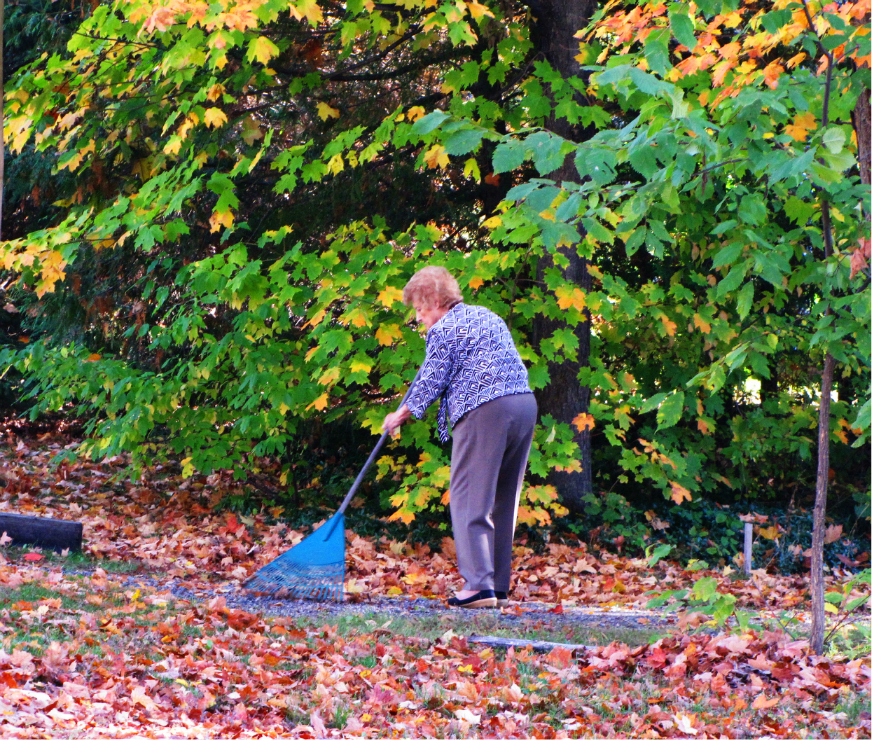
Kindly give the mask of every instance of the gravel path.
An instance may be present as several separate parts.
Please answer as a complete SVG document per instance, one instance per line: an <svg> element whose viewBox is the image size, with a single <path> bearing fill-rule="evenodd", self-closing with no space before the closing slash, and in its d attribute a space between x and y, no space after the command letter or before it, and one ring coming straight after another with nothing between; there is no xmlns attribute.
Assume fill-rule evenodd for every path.
<svg viewBox="0 0 872 740"><path fill-rule="evenodd" d="M288 617L321 619L355 615L379 621L430 618L464 619L479 615L494 619L504 628L516 628L522 632L524 628L539 624L554 629L577 627L596 629L666 630L677 621L677 616L660 610L635 609L623 607L594 607L562 606L541 602L510 602L509 606L499 609L475 610L450 609L439 599L403 597L374 597L336 602L319 602L303 600L277 600L269 597L255 596L235 585L223 585L207 589L192 589L174 579L162 580L149 576L129 576L120 584L126 588L148 587L168 592L176 598L196 602L203 602L219 596L225 599L227 607L272 617Z"/></svg>

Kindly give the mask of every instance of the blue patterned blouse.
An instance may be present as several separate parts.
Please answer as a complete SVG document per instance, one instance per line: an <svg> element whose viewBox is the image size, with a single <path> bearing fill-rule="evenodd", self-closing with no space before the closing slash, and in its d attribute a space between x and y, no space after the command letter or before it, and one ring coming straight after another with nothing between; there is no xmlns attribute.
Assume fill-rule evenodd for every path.
<svg viewBox="0 0 872 740"><path fill-rule="evenodd" d="M468 412L487 402L500 397L531 392L528 381L528 374L504 321L489 309L458 303L427 331L426 354L418 382L405 404L416 418L421 419L426 409L432 402L441 397L437 426L441 442L446 442L449 437L447 416L453 427Z"/></svg>

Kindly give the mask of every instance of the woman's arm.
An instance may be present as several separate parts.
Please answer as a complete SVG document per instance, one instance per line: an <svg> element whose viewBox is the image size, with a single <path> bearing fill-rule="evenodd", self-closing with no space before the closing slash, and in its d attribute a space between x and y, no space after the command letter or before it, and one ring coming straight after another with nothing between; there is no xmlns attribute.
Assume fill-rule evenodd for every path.
<svg viewBox="0 0 872 740"><path fill-rule="evenodd" d="M428 331L426 355L416 384L406 401L406 405L411 415L419 419L423 417L425 410L444 393L450 382L455 360L455 354L449 342L442 332L435 328Z"/></svg>

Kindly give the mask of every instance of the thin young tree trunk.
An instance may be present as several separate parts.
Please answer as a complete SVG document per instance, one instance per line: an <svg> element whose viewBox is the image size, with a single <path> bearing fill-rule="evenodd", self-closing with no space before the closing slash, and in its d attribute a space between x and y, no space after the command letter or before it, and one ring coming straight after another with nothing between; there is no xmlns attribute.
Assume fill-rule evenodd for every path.
<svg viewBox="0 0 872 740"><path fill-rule="evenodd" d="M813 524L810 586L812 607L812 617L810 647L815 654L822 654L825 640L825 586L823 578L823 556L826 504L830 469L829 458L830 407L835 361L828 351L825 357L821 381L821 395L819 409L818 462ZM866 185L870 184L870 111L870 96L868 88L862 92L851 117L858 144L858 162L861 180ZM818 39L818 45L822 55L827 57L828 63L821 127L826 128L829 123L829 107L834 59ZM833 239L828 200L823 200L822 205L822 226L825 248L825 260L833 255ZM803 6L810 28L814 28L807 0L803 0ZM869 221L870 215L867 209L866 217ZM833 312L828 306L827 314Z"/></svg>
<svg viewBox="0 0 872 740"><path fill-rule="evenodd" d="M821 394L819 408L818 463L813 523L810 588L812 597L811 649L816 654L822 654L825 634L825 588L823 570L823 553L825 529L825 520L829 473L830 403L835 362L833 356L828 352L825 357L821 383Z"/></svg>
<svg viewBox="0 0 872 740"><path fill-rule="evenodd" d="M5 147L4 142L4 105L5 95L4 91L3 62L3 50L4 0L0 0L0 239L2 239L3 207Z"/></svg>

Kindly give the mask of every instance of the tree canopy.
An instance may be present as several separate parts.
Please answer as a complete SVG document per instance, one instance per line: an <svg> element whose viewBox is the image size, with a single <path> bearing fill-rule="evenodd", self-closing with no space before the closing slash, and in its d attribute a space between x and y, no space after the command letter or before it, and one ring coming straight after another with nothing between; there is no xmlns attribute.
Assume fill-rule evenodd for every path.
<svg viewBox="0 0 872 740"><path fill-rule="evenodd" d="M21 67L7 88L5 133L13 158L40 164L18 175L0 254L17 287L7 289L7 304L25 315L17 348L2 355L19 372L36 414L73 405L87 420L86 455L181 456L187 473L231 468L244 477L264 456L282 459L281 484L293 486L293 460L316 425L345 422L375 431L423 358L423 339L401 302L401 286L423 263L443 264L456 275L467 298L506 317L539 395L568 386L563 366L588 397L545 407L534 445L521 519L541 523L577 504L552 485L587 468L595 482L583 504L617 532L648 538L660 504L783 498L813 491L822 367L832 357L838 399L831 403L834 483L868 513L869 372L868 155L869 3L699 1L695 3L578 3L573 60L552 54L553 37L570 12L560 3L231 1L101 3L74 30L66 47ZM446 500L449 459L428 422L415 424L379 469L400 483L391 500L395 517L406 521ZM621 525L628 497L650 522ZM577 451L581 432L594 442L589 464Z"/></svg>

